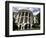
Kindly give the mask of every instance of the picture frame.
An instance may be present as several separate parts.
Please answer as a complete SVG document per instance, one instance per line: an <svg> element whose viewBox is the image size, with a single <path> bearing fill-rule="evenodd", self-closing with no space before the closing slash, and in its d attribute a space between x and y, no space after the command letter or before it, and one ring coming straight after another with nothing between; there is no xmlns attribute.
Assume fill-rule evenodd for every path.
<svg viewBox="0 0 46 38"><path fill-rule="evenodd" d="M32 36L32 35L44 35L45 34L45 3L37 3L37 2L20 2L20 1L5 1L5 35L6 37L16 37L17 36L18 37L18 36ZM22 23L22 20L20 20L20 18L22 18L24 16L23 12L25 12L26 11L26 13L25 13L26 15L25 15L25 20L24 21L27 21ZM19 21L17 22L15 21L15 18L17 20L17 15L19 19L18 20L20 20L21 21L21 23ZM28 19L28 17L26 18L26 15L28 16L27 14L29 14L29 18L30 20L27 20ZM25 26L24 24L31 24L28 26L28 25ZM22 14L23 16L22 17L20 12L22 12ZM26 22L30 21L29 23ZM30 21L32 19L33 21ZM20 15L19 17L18 15ZM16 23L18 24L16 25ZM31 16L31 19L30 19ZM22 9L20 10L20 9ZM32 15L30 16L30 15ZM37 21L39 21L37 22ZM19 25L21 25L19 26ZM30 11L29 10L30 10ZM18 12L19 11L19 12ZM28 12L29 12L29 13ZM38 17L38 18L37 18ZM24 18L23 18L24 19ZM19 22L19 23L18 22ZM26 26L27 26L27 27Z"/></svg>

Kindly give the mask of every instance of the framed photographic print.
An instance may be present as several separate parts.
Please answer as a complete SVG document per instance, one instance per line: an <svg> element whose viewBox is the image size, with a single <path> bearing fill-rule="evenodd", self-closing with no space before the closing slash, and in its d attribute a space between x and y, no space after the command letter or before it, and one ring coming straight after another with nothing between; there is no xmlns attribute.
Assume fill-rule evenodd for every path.
<svg viewBox="0 0 46 38"><path fill-rule="evenodd" d="M5 4L5 36L8 37L22 36L35 35L41 35L45 34L45 4L44 3L40 3L30 2L26 2L12 1L6 1Z"/></svg>

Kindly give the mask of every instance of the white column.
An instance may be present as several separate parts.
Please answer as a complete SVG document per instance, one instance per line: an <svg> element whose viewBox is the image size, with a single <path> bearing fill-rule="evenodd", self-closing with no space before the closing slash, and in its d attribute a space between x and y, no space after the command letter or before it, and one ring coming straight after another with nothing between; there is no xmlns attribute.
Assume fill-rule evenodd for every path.
<svg viewBox="0 0 46 38"><path fill-rule="evenodd" d="M20 26L20 23L22 14L21 12L19 19L18 26ZM21 28L21 30L22 30L22 29Z"/></svg>
<svg viewBox="0 0 46 38"><path fill-rule="evenodd" d="M32 24L33 20L31 16L31 28L32 30L32 25L34 24Z"/></svg>
<svg viewBox="0 0 46 38"><path fill-rule="evenodd" d="M29 14L28 12L27 22L28 24L27 29L29 29Z"/></svg>
<svg viewBox="0 0 46 38"><path fill-rule="evenodd" d="M36 23L36 17L34 15L34 23Z"/></svg>
<svg viewBox="0 0 46 38"><path fill-rule="evenodd" d="M23 31L25 28L25 22L23 25Z"/></svg>
<svg viewBox="0 0 46 38"><path fill-rule="evenodd" d="M18 31L19 29L19 23L18 25Z"/></svg>
<svg viewBox="0 0 46 38"><path fill-rule="evenodd" d="M22 26L24 31L25 26L24 28L25 24L25 17L26 11L24 11L24 15L23 19L24 17L23 21L23 25Z"/></svg>
<svg viewBox="0 0 46 38"><path fill-rule="evenodd" d="M21 31L22 29L22 24L21 26Z"/></svg>
<svg viewBox="0 0 46 38"><path fill-rule="evenodd" d="M15 24L16 23L18 23L19 13L16 18Z"/></svg>
<svg viewBox="0 0 46 38"><path fill-rule="evenodd" d="M31 30L32 28L32 22L31 24Z"/></svg>
<svg viewBox="0 0 46 38"><path fill-rule="evenodd" d="M32 21L32 15L30 18L30 29L32 29L32 23L33 19Z"/></svg>
<svg viewBox="0 0 46 38"><path fill-rule="evenodd" d="M24 11L24 16L23 23L25 23L25 13Z"/></svg>

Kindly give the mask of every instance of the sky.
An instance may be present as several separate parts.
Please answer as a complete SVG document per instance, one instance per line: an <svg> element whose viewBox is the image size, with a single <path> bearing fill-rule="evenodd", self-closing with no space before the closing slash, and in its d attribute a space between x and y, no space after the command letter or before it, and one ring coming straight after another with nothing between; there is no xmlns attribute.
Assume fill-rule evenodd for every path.
<svg viewBox="0 0 46 38"><path fill-rule="evenodd" d="M31 11L32 11L33 15L38 15L36 14L40 13L40 8L30 7L19 7L21 8L17 7L18 8L14 7L13 8L13 12L19 13L18 12L18 11L23 9L27 9Z"/></svg>

